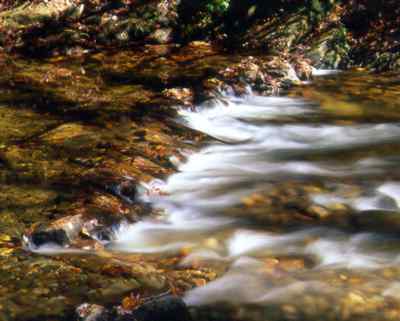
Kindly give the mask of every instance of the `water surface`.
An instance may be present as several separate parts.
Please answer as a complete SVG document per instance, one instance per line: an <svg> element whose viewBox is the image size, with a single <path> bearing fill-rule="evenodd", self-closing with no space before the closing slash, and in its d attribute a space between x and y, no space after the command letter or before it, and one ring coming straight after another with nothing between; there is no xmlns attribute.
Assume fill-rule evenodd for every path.
<svg viewBox="0 0 400 321"><path fill-rule="evenodd" d="M184 253L179 265L196 267L219 266L226 270L219 279L187 292L185 299L190 306L203 306L227 303L231 306L246 306L250 314L245 317L236 311L235 318L241 319L314 320L318 319L351 320L366 317L374 320L390 319L399 315L400 298L397 292L400 256L399 219L400 194L399 157L400 128L398 103L386 97L399 92L399 82L360 74L337 75L314 79L314 84L298 88L288 97L262 97L250 92L241 98L228 95L190 110L182 109L177 121L211 136L209 144L197 152L186 155L186 160L179 165L179 170L165 181L158 180L142 185L142 199L163 211L159 219L148 219L132 225L121 226L115 240L108 245L108 249L119 252L158 254L164 256ZM381 87L382 93L375 93Z"/></svg>

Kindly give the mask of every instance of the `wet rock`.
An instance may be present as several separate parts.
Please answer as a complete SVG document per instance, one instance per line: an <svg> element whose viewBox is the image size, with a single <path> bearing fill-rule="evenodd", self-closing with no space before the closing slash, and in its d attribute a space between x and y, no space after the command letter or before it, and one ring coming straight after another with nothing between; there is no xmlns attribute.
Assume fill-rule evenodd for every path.
<svg viewBox="0 0 400 321"><path fill-rule="evenodd" d="M65 230L61 229L53 229L55 230L41 231L34 232L31 236L31 240L34 245L34 246L39 247L45 244L56 244L62 246L64 246L68 244L70 240L69 239Z"/></svg>
<svg viewBox="0 0 400 321"><path fill-rule="evenodd" d="M205 101L213 99L220 96L220 93L227 89L226 86L223 81L215 77L211 78L209 78L203 81L202 85L204 90L203 94L204 98Z"/></svg>
<svg viewBox="0 0 400 321"><path fill-rule="evenodd" d="M315 68L311 65L311 61L307 59L303 59L299 58L294 61L294 68L296 72L296 73L301 80L308 80L312 78L313 68Z"/></svg>
<svg viewBox="0 0 400 321"><path fill-rule="evenodd" d="M66 203L65 207L60 207L57 214L62 218L49 222L44 222L40 224L34 224L31 231L29 231L24 239L25 244L28 248L32 247L37 248L48 243L63 247L91 249L101 248L103 243L111 241L115 236L115 229L123 221L136 221L144 211L144 207L140 204L127 206L127 202L125 202L119 198L106 193L96 192L92 195L76 199L75 203ZM75 213L70 216L65 214ZM52 208L53 212L58 208Z"/></svg>
<svg viewBox="0 0 400 321"><path fill-rule="evenodd" d="M28 243L32 243L34 247L39 247L47 243L54 244L61 246L65 246L67 245L78 236L82 229L84 223L83 219L81 215L75 215L62 218L53 222L47 227L37 229L30 234L26 240Z"/></svg>
<svg viewBox="0 0 400 321"><path fill-rule="evenodd" d="M85 183L118 197L127 203L132 204L135 200L137 193L136 184L137 186L137 180L132 176L137 174L138 170L134 163L128 160L128 161L118 164L113 161L107 161L97 168L86 173L82 180ZM95 201L95 203L100 204L100 203Z"/></svg>
<svg viewBox="0 0 400 321"><path fill-rule="evenodd" d="M223 81L227 86L231 85L235 93L236 94L241 95L247 92L247 85L257 92L268 95L272 94L276 94L281 90L289 87L294 84L299 82L296 72L289 62L283 58L272 56L255 57L251 56L236 58L240 61L230 63L228 67L218 71L218 78Z"/></svg>
<svg viewBox="0 0 400 321"><path fill-rule="evenodd" d="M165 89L162 94L169 98L174 100L177 104L187 106L191 106L193 105L194 97L194 91L189 88L172 88L168 89Z"/></svg>
<svg viewBox="0 0 400 321"><path fill-rule="evenodd" d="M137 194L136 184L135 180L124 179L126 180L122 180L119 182L115 182L106 185L106 190L117 196L118 196L124 200L128 203L133 203Z"/></svg>

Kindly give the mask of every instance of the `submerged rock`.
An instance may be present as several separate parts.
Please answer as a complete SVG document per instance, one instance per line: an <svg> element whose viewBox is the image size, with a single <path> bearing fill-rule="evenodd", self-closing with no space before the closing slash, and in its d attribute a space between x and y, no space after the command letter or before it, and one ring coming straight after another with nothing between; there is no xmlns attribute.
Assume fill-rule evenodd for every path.
<svg viewBox="0 0 400 321"><path fill-rule="evenodd" d="M58 147L67 149L86 148L88 149L93 148L100 142L100 138L98 134L96 134L93 127L91 128L88 126L84 126L80 124L72 123L68 124L64 124L46 133L40 137L43 141L47 143Z"/></svg>
<svg viewBox="0 0 400 321"><path fill-rule="evenodd" d="M0 89L1 94L0 101L0 139L2 143L19 142L31 139L31 138L41 134L58 123L59 121L54 117L37 113L35 111L23 108L18 108L18 110L7 104L2 104L7 101L7 95Z"/></svg>

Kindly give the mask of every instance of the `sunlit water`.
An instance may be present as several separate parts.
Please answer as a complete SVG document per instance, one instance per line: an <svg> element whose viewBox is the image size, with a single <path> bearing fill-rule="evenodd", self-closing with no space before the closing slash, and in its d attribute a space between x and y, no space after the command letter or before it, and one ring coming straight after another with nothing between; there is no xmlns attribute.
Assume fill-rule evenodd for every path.
<svg viewBox="0 0 400 321"><path fill-rule="evenodd" d="M353 294L349 284L332 281L337 277L366 279L353 288L364 301L372 295L392 299L398 296L396 280L380 276L383 270L397 267L400 261L400 242L395 234L375 232L373 226L365 229L313 224L286 229L274 229L267 225L247 224L252 221L251 211L239 206L246 197L259 191L267 191L275 185L290 182L295 188L310 182L320 187L305 196L310 203L328 210L335 206L340 206L353 215L366 216L378 213L379 219L398 214L400 202L400 178L397 174L398 154L396 147L400 137L400 125L396 122L373 123L353 122L343 123L331 121L331 116L317 104L300 99L276 97L260 97L250 93L244 98L229 97L198 107L195 111L181 110L179 121L214 138L209 145L198 152L187 156L187 160L179 166L179 171L166 181L155 181L143 185L143 200L166 212L160 220L149 220L121 227L114 242L108 245L110 250L128 252L173 254L185 249L188 253L181 261L182 266L217 264L227 264L228 270L217 280L188 292L184 300L190 305L204 305L222 302L259 305L295 303L299 296L335 298ZM295 266L279 267L282 259L293 260ZM241 215L230 216L229 209L238 207L242 209ZM375 292L365 292L372 284ZM378 150L383 146L390 146L382 151ZM303 263L296 267L296 259Z"/></svg>
<svg viewBox="0 0 400 321"><path fill-rule="evenodd" d="M316 315L331 308L330 300L340 307L332 308L338 314L331 319L348 319L355 313L362 313L355 308L343 306L342 296L357 305L365 305L372 297L386 306L386 299L397 300L399 296L397 278L398 274L389 270L400 264L400 239L396 234L400 202L399 148L400 124L396 120L378 123L357 121L340 122L340 118L322 108L318 103L297 98L263 97L251 93L241 98L230 96L199 106L193 112L182 108L178 121L211 137L208 146L192 154L182 151L187 160L180 164L178 172L165 181L157 180L141 186L143 200L162 210L164 214L158 218L147 219L132 225L122 225L116 233L116 239L106 246L111 251L168 255L184 252L180 266L203 266L219 264L226 266L226 273L211 283L188 292L184 298L189 305L200 306L221 302L267 306L273 303L283 306L284 319L302 319L301 309L307 304L306 298L312 297L315 306L306 312ZM338 224L323 224L317 219L307 224L291 224L289 229L284 226L271 226L262 220L253 221L252 202L246 201L249 196L262 192L264 197L277 186L285 186L300 191L311 207L317 206L334 216L338 207L343 215L351 215L369 223L364 225ZM303 190L304 185L317 187ZM270 215L266 206L264 215ZM325 305L318 299L325 298ZM285 197L278 200L285 203ZM232 208L236 214L230 215Z"/></svg>

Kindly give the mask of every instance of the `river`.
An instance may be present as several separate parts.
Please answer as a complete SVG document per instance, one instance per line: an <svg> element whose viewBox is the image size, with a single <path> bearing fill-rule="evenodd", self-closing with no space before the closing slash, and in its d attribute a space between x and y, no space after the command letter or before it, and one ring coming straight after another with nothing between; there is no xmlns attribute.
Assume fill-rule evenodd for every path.
<svg viewBox="0 0 400 321"><path fill-rule="evenodd" d="M250 92L241 99L225 93L220 99L197 107L194 111L181 110L178 121L213 138L209 145L194 153L186 155L186 160L179 165L179 171L164 181L157 180L142 186L142 200L164 211L159 219L145 220L136 224L123 226L117 231L116 240L109 244L109 249L123 252L176 254L184 250L186 254L179 264L183 266L221 265L227 270L220 278L186 293L185 300L191 306L213 305L218 302L262 306L280 305L283 319L318 318L326 314L324 319L337 318L345 320L358 315L367 315L374 319L383 318L378 309L398 297L399 284L394 277L400 259L398 231L400 196L400 184L398 172L400 127L397 119L371 122L365 106L356 104L342 108L338 99L335 113L335 94L323 107L315 101L299 98L257 96ZM393 106L381 105L367 108L383 114Z"/></svg>
<svg viewBox="0 0 400 321"><path fill-rule="evenodd" d="M179 169L165 180L156 179L140 185L140 200L159 210L158 215L133 223L124 223L116 228L113 240L105 244L106 251L120 255L127 253L147 254L157 257L180 256L176 268L211 268L219 271L219 278L184 293L184 302L200 311L198 318L214 319L204 307L213 306L216 311L225 305L223 319L256 320L389 320L400 318L399 276L400 246L399 230L400 182L399 159L400 113L392 94L398 89L398 78L382 79L369 75L343 73L323 76L292 90L286 97L263 97L248 91L246 95L239 97L226 93L191 110L180 108L177 123L208 135L208 142L197 151L181 149L182 160L171 160Z"/></svg>

